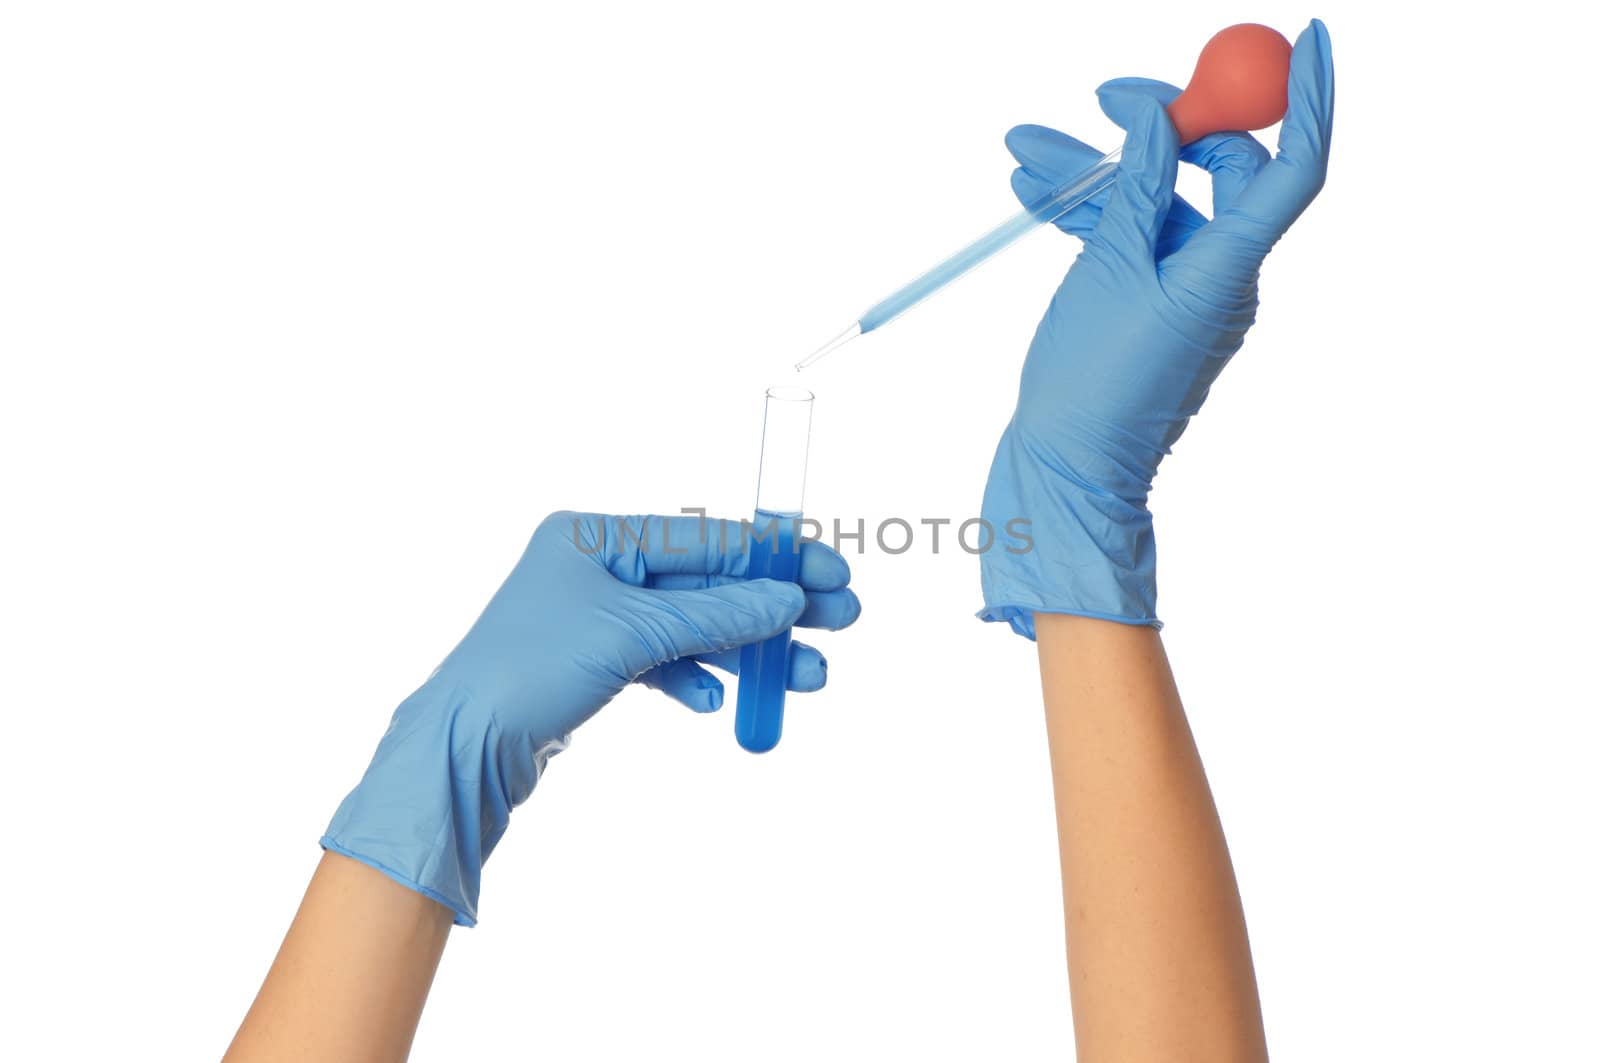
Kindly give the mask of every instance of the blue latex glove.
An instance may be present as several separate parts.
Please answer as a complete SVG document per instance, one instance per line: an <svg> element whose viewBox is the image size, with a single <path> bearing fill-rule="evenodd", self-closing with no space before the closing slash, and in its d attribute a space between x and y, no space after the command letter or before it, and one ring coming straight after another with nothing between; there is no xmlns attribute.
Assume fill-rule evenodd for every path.
<svg viewBox="0 0 1600 1063"><path fill-rule="evenodd" d="M1329 39L1321 21L1313 21L1296 42L1291 61L1288 109L1274 159L1247 133L1214 134L1181 149L1163 108L1179 91L1170 85L1135 78L1108 82L1098 90L1102 108L1127 134L1117 181L1108 192L1062 219L1061 227L1084 238L1084 248L1058 289L1037 331L1023 368L1018 406L999 444L985 493L983 516L997 529L1016 519L1029 520L1033 547L1021 553L996 548L983 554L984 619L1006 622L1031 639L1034 611L1076 614L1138 624L1156 624L1156 550L1146 500L1158 467L1255 321L1258 273L1264 257L1324 185L1331 134L1334 82ZM1098 160L1099 153L1069 137L1035 125L1014 128L1006 141L1020 165L1012 186L1025 202ZM1215 218L1209 222L1173 194L1179 158L1204 166L1212 174Z"/></svg>
<svg viewBox="0 0 1600 1063"><path fill-rule="evenodd" d="M801 545L798 585L766 579L744 580L749 549L772 549L741 534L741 524L691 517L616 517L562 512L548 517L536 530L520 561L464 639L419 689L398 707L364 777L338 809L322 841L323 846L361 861L454 910L461 926L476 923L481 867L506 828L511 810L530 795L549 757L565 748L572 732L631 682L642 682L703 713L722 705L724 687L701 664L737 672L740 646L772 637L794 625L836 630L851 624L861 612L844 558L819 541ZM827 664L817 650L796 641L790 655L789 690L816 691L826 683Z"/></svg>

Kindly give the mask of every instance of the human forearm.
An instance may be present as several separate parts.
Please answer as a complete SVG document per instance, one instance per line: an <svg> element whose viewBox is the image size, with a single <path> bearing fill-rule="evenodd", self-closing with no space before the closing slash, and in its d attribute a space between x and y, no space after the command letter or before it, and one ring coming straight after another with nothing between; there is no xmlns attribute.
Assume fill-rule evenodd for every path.
<svg viewBox="0 0 1600 1063"><path fill-rule="evenodd" d="M405 1059L453 920L448 908L394 882L380 872L341 855L325 853L267 978L225 1057L225 1063L287 1059L382 1063Z"/></svg>
<svg viewBox="0 0 1600 1063"><path fill-rule="evenodd" d="M1078 1057L1081 1063L1115 1060L1251 1061L1267 1058L1258 998L1240 901L1223 833L1158 633L1154 629L1066 615L1037 614L1037 632L1054 785L1066 914L1068 959Z"/></svg>

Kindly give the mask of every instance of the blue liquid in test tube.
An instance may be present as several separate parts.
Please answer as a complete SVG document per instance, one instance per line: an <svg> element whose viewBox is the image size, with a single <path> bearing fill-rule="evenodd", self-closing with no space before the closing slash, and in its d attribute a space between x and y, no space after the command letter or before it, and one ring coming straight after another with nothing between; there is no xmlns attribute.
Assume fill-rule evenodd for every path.
<svg viewBox="0 0 1600 1063"><path fill-rule="evenodd" d="M755 515L747 531L749 559L747 577L798 580L801 518L813 396L808 390L782 386L767 391L761 462ZM735 730L738 743L749 752L769 752L777 743L781 735L788 674L790 631L786 631L763 642L749 645L741 649Z"/></svg>

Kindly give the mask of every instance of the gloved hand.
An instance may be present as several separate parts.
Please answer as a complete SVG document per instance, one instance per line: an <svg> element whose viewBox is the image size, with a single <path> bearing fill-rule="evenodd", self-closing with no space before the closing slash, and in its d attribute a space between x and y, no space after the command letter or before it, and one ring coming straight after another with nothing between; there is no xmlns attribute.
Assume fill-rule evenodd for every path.
<svg viewBox="0 0 1600 1063"><path fill-rule="evenodd" d="M620 517L562 512L543 520L513 571L458 647L396 711L361 782L339 807L321 844L365 863L454 910L457 924L475 924L481 867L507 827L510 811L530 795L549 757L565 748L572 731L635 680L660 690L698 712L716 711L723 701L723 686L701 664L737 672L740 646L771 637L794 625L836 630L851 624L861 612L844 559L819 541L801 545L798 584L744 577L751 549L772 549L742 532L740 523L687 517ZM827 663L815 649L795 641L790 654L789 690L816 691L826 683Z"/></svg>
<svg viewBox="0 0 1600 1063"><path fill-rule="evenodd" d="M1162 83L1132 78L1109 82L1098 90L1102 108L1127 134L1117 181L1109 191L1064 218L1060 225L1085 243L1039 325L1023 368L1018 406L1000 441L986 489L982 515L996 528L1018 518L1030 521L1031 550L990 549L981 557L986 620L1005 622L1032 639L1034 611L1076 614L1138 624L1156 624L1155 541L1146 502L1158 465L1184 430L1255 319L1258 273L1265 255L1322 188L1327 165L1335 90L1330 45L1324 25L1314 20L1298 39L1291 60L1288 110L1275 159L1246 133L1215 134L1180 149L1164 108L1179 91ZM1060 133L1024 125L1008 134L1007 144L1022 167L1013 175L1013 188L1025 203L1094 162L1100 153ZM1215 218L1208 222L1173 194L1178 159L1202 164L1212 174Z"/></svg>

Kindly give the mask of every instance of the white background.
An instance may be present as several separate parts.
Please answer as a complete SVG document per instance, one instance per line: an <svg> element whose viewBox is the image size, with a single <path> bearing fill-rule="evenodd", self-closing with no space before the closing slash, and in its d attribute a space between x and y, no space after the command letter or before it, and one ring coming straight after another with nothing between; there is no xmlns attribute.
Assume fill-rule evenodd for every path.
<svg viewBox="0 0 1600 1063"><path fill-rule="evenodd" d="M1229 21L1329 22L1340 79L1334 161L1326 192L1267 262L1259 323L1156 483L1163 618L1239 868L1274 1052L1281 1060L1595 1060L1596 948L1595 405L1592 22L1572 8L1378 4L794 4L7 3L0 29L0 395L4 971L0 1055L18 1059L217 1057L250 1001L318 856L316 840L400 701L463 633L547 510L744 512L752 500L761 390L870 301L1011 210L1002 132L1023 120L1057 125L1107 149L1119 141L1091 91L1111 75L1186 77L1199 43ZM1070 1043L1049 785L1031 645L978 621L977 559L921 541L908 555L852 557L866 613L852 632L824 637L831 687L792 702L784 744L762 759L734 746L731 712L700 719L646 691L630 691L575 736L486 868L480 929L455 932L417 1040L416 1059L1063 1059ZM809 510L825 520L973 516L1034 323L1077 243L1051 232L820 367ZM1208 206L1198 173L1180 187Z"/></svg>

